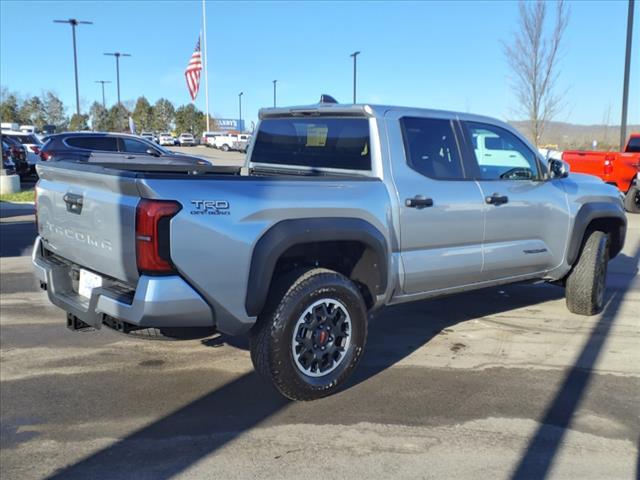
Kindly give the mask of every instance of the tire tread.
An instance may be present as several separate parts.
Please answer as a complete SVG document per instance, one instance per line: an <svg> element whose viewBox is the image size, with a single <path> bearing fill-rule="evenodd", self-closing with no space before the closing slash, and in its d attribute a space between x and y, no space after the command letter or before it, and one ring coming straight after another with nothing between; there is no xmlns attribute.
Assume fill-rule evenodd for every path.
<svg viewBox="0 0 640 480"><path fill-rule="evenodd" d="M588 235L583 245L579 258L568 276L566 282L566 303L569 310L573 313L590 316L599 313L600 309L597 303L597 298L596 278L599 258L603 255L607 255L607 246L608 238L607 234L601 231L592 231ZM606 250L603 252L599 251L602 247ZM604 262L609 261L606 256Z"/></svg>

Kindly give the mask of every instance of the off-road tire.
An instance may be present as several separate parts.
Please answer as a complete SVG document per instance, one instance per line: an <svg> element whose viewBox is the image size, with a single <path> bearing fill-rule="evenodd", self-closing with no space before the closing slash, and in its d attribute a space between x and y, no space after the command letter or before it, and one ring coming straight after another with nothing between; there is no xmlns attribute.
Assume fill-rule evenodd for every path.
<svg viewBox="0 0 640 480"><path fill-rule="evenodd" d="M257 372L272 383L282 395L292 400L308 401L331 395L343 386L358 364L365 346L367 335L367 311L362 295L354 283L344 276L334 271L321 268L315 268L300 274L300 270L291 276L281 278L270 291L270 302L252 330L250 341L251 359ZM316 377L305 375L295 363L292 342L294 329L304 311L317 301L330 298L339 301L347 310L351 324L350 343L344 352L344 356L335 369L324 375Z"/></svg>
<svg viewBox="0 0 640 480"><path fill-rule="evenodd" d="M624 202L624 206L626 211L632 213L640 213L640 206L638 202L638 197L640 190L639 186L632 186L629 190L625 196Z"/></svg>
<svg viewBox="0 0 640 480"><path fill-rule="evenodd" d="M601 231L593 231L588 233L582 247L579 258L566 279L566 288L565 292L567 308L573 313L584 315L594 315L602 311L604 304L604 296L605 284L609 255L609 238L607 234Z"/></svg>

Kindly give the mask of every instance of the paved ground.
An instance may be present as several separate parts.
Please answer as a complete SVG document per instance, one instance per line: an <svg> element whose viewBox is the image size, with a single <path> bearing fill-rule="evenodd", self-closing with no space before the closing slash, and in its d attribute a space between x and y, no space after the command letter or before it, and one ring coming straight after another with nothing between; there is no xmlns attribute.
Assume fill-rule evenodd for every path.
<svg viewBox="0 0 640 480"><path fill-rule="evenodd" d="M347 390L335 396L312 403L285 402L253 373L244 340L219 337L179 342L155 342L131 339L106 330L90 333L67 332L62 312L49 305L32 280L27 252L34 233L30 208L3 205L0 229L2 248L0 287L0 399L1 433L0 472L2 479L59 478L221 478L529 478L630 479L638 477L638 442L640 431L640 277L640 216L631 217L626 250L611 264L607 307L602 315L586 318L567 313L561 289L551 286L510 286L388 309L372 321L367 355Z"/></svg>

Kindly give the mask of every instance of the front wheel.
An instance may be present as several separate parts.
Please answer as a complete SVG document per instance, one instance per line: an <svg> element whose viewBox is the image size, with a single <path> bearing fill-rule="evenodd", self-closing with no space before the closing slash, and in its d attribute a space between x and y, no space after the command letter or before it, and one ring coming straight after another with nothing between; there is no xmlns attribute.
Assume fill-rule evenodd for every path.
<svg viewBox="0 0 640 480"><path fill-rule="evenodd" d="M624 204L625 210L631 213L640 213L640 188L637 186L632 186L629 190L625 196Z"/></svg>
<svg viewBox="0 0 640 480"><path fill-rule="evenodd" d="M271 294L285 293L277 300L259 318L251 336L251 358L258 373L272 382L281 395L293 400L313 400L332 394L342 387L356 367L361 357L367 337L367 314L362 295L354 283L339 273L317 267L301 275L287 287L274 288Z"/></svg>
<svg viewBox="0 0 640 480"><path fill-rule="evenodd" d="M230 148L229 147L229 146L225 144L222 146L222 150L225 152L228 152Z"/></svg>
<svg viewBox="0 0 640 480"><path fill-rule="evenodd" d="M579 258L566 279L566 303L569 310L573 313L584 315L593 315L599 313L604 305L605 282L609 257L609 236L601 231L594 231L589 233L583 245Z"/></svg>

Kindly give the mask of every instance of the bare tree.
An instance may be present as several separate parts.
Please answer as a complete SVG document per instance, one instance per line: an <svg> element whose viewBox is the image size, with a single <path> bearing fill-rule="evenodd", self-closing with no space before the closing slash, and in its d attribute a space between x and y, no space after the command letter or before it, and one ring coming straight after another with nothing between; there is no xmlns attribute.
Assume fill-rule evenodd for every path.
<svg viewBox="0 0 640 480"><path fill-rule="evenodd" d="M556 84L559 73L558 63L562 39L568 23L569 12L562 0L556 2L555 24L550 32L545 29L547 14L547 2L539 0L533 2L521 1L519 5L519 17L518 28L513 37L512 42L503 44L508 63L515 75L513 86L518 100L518 113L525 115L529 123L530 136L537 146L540 142L546 123L553 119L562 108L562 96L556 92Z"/></svg>

